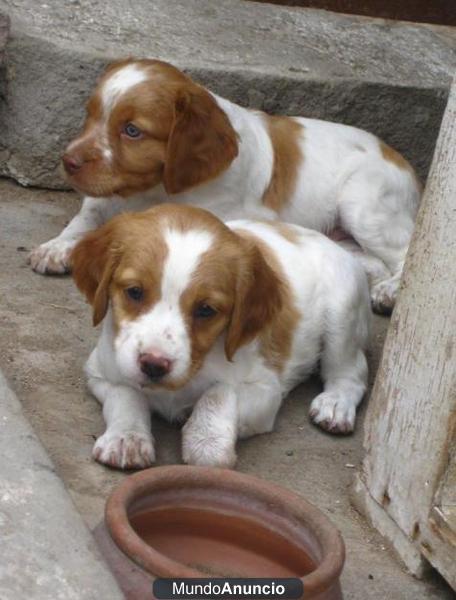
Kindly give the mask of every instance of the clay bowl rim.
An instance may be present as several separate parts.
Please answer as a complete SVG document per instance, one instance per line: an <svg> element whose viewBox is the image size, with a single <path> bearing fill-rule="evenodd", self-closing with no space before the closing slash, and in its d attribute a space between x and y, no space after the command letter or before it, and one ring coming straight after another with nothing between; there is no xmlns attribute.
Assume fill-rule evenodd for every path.
<svg viewBox="0 0 456 600"><path fill-rule="evenodd" d="M154 467L128 476L119 486L115 488L106 502L105 513L106 526L112 538L123 553L152 575L160 577L183 577L208 578L207 574L180 563L166 556L144 542L131 526L128 515L128 507L136 500L146 495L152 485L159 483L167 483L166 490L185 485L190 488L197 488L208 485L237 492L241 495L252 497L264 502L271 502L288 512L304 524L320 544L322 559L315 570L301 578L306 594L323 592L336 583L343 569L345 558L345 546L339 530L321 511L298 494L272 483L247 474L225 469L177 465L173 466Z"/></svg>

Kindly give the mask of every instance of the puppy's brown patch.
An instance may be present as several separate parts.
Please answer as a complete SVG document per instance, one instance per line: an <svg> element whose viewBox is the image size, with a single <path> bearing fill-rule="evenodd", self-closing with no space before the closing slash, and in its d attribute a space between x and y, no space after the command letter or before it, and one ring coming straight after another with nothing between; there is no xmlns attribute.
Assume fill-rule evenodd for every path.
<svg viewBox="0 0 456 600"><path fill-rule="evenodd" d="M202 87L192 83L182 88L174 104L174 119L169 136L163 175L163 183L167 192L171 194L178 193L192 188L215 178L227 169L238 153L238 137L227 116L218 105L212 95Z"/></svg>
<svg viewBox="0 0 456 600"><path fill-rule="evenodd" d="M382 155L385 160L394 164L399 168L404 170L413 171L413 169L409 162L398 152L393 148L387 144L380 140L380 147Z"/></svg>
<svg viewBox="0 0 456 600"><path fill-rule="evenodd" d="M399 168L407 171L411 174L415 181L419 193L421 193L423 189L423 185L411 164L398 152L387 144L380 140L379 141L380 147L383 158L387 161L395 165Z"/></svg>
<svg viewBox="0 0 456 600"><path fill-rule="evenodd" d="M160 284L164 262L167 254L167 249L159 224L144 212L133 215L129 214L119 215L98 229L86 235L77 245L72 253L73 277L78 287L84 294L93 307L93 321L96 326L104 317L111 297L113 310L114 328L118 331L121 321L134 319L151 308L160 299ZM131 287L138 287L144 290L144 296L139 302L129 298L125 291Z"/></svg>
<svg viewBox="0 0 456 600"><path fill-rule="evenodd" d="M296 306L293 295L283 270L272 249L262 240L250 232L242 229L237 229L236 232L239 236L253 244L258 248L267 265L275 275L279 286L281 299L280 309L274 312L271 321L264 326L259 332L260 344L260 351L269 366L280 372L282 371L286 362L291 355L294 331L300 319L300 314ZM270 288L261 290L259 302L265 301L275 290Z"/></svg>
<svg viewBox="0 0 456 600"><path fill-rule="evenodd" d="M266 115L267 125L273 148L274 158L271 180L263 196L263 204L278 213L289 202L295 190L299 170L303 157L299 140L305 130L301 124L289 117Z"/></svg>

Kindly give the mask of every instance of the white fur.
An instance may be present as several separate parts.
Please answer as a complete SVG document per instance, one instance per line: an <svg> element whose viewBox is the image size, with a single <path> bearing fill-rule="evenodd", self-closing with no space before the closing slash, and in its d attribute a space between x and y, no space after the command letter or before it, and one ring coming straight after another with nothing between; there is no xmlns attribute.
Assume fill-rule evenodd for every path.
<svg viewBox="0 0 456 600"><path fill-rule="evenodd" d="M94 458L119 468L130 467L142 468L152 463L154 455L149 410L159 413L169 420L181 420L192 410L183 432L183 459L190 464L232 467L236 459L235 445L238 438L271 431L283 399L289 391L310 374L320 360L324 391L312 401L310 415L314 422L328 431L346 433L354 429L356 408L366 390L367 366L364 351L367 343L370 313L367 281L360 263L324 235L295 226L295 232L300 238L299 244L290 243L268 224L244 220L228 223L231 228L248 229L267 244L280 263L291 290L300 318L294 330L291 352L281 373L268 365L260 353L257 339L239 349L230 363L225 356L223 334L206 357L200 371L181 389L174 391L145 387L145 379L138 366L138 354L149 345L176 361L170 374L177 377L183 376L191 342L189 328L185 329L180 300L203 253L212 243L210 235L204 236L201 231L191 231L186 234L168 233L169 254L161 285L162 298L152 309L115 335L110 310L104 321L101 336L86 366L89 387L102 404L107 430L95 443ZM135 344L131 344L123 335L127 328L134 329ZM170 351L169 339L175 340Z"/></svg>
<svg viewBox="0 0 456 600"><path fill-rule="evenodd" d="M337 225L341 226L357 241L368 262L371 258L382 262L384 276L371 291L373 303L379 307L383 304L389 309L393 306L406 253L413 229L420 196L419 186L411 171L399 167L383 158L379 140L374 135L353 127L314 119L295 118L303 127L300 143L303 158L299 166L298 180L293 196L278 214L262 205L262 197L270 182L273 168L273 149L264 114L248 110L218 96L213 96L227 115L240 140L239 153L228 169L215 179L194 189L172 196L175 203L193 204L210 210L225 220L242 217L283 220L327 232ZM89 216L77 216L53 243L51 247L37 249L31 256L32 267L39 272L58 272L64 270L66 263L61 257L61 246L66 243L75 244L76 239L97 225ZM145 76L132 65L129 77L120 76L108 85L110 99ZM163 187L159 185L140 196L148 205L168 199ZM110 199L105 200L107 215L112 212ZM84 202L81 214L87 213L91 203ZM127 199L121 206L127 206L134 199Z"/></svg>
<svg viewBox="0 0 456 600"><path fill-rule="evenodd" d="M100 144L104 158L109 164L113 159L113 151L110 144L108 130L109 117L117 100L126 92L135 86L145 81L147 77L145 70L134 64L129 64L114 73L104 84L102 90L102 100L104 120L100 137Z"/></svg>
<svg viewBox="0 0 456 600"><path fill-rule="evenodd" d="M145 70L136 64L129 64L114 73L104 84L102 90L102 98L104 113L108 116L118 98L133 87L143 82L147 79L147 74Z"/></svg>

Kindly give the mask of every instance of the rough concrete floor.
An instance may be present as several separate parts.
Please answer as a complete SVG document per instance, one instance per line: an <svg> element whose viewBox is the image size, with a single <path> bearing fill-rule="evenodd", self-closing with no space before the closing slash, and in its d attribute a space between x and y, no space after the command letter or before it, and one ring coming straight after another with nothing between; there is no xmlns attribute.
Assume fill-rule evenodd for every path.
<svg viewBox="0 0 456 600"><path fill-rule="evenodd" d="M102 518L104 502L113 486L125 476L91 461L91 450L94 440L104 430L100 406L86 391L81 368L98 334L92 329L89 309L75 288L70 278L48 278L34 274L26 264L27 252L37 244L56 235L78 208L78 199L74 194L23 189L3 179L0 183L0 365L23 404L26 414L48 451L77 506L89 526L94 527ZM311 381L294 392L283 408L274 433L257 437L240 444L238 469L261 476L298 492L320 507L342 531L347 547L347 559L343 577L345 600L438 600L454 598L453 593L437 575L427 582L418 581L403 571L378 535L368 527L349 504L348 487L362 456L362 422L365 410L361 408L356 434L346 438L328 436L309 424L306 411L311 398L318 392L318 381ZM162 422L154 421L159 465L180 462L179 431ZM377 365L388 321L376 317L371 361L371 379Z"/></svg>

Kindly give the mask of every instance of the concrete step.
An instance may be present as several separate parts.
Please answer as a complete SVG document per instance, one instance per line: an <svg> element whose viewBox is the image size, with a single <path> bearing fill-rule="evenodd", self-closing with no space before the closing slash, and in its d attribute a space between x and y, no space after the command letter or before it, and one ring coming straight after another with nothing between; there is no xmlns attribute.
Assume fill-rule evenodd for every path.
<svg viewBox="0 0 456 600"><path fill-rule="evenodd" d="M29 598L36 600L54 600L58 598L85 600L96 600L100 599L121 600L123 596L114 579L97 550L95 542L74 506L44 449L24 416L19 402L0 371L0 531L1 543L0 578L0 599L13 600Z"/></svg>
<svg viewBox="0 0 456 600"><path fill-rule="evenodd" d="M239 103L273 112L304 115L350 123L372 131L404 153L424 177L427 173L452 75L456 67L456 33L452 28L348 16L318 10L287 7L236 0L138 0L132 4L119 0L41 0L38 4L27 0L0 0L0 9L11 16L12 33L7 52L7 93L0 106L0 173L14 178L24 184L59 188L63 186L59 168L59 154L81 124L84 103L101 69L112 59L128 55L156 57L174 62L215 91Z"/></svg>
<svg viewBox="0 0 456 600"><path fill-rule="evenodd" d="M5 55L6 45L8 41L9 37L10 23L8 16L0 13L0 112L1 114L2 99L6 97L6 78ZM1 148L1 141L0 146Z"/></svg>

